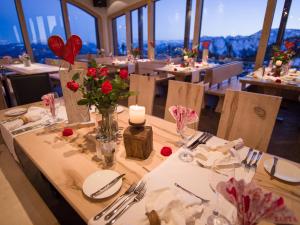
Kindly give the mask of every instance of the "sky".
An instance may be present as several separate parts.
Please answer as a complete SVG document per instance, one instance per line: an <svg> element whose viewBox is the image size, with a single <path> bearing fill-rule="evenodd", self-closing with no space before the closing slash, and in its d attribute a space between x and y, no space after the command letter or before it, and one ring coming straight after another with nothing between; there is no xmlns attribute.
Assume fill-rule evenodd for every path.
<svg viewBox="0 0 300 225"><path fill-rule="evenodd" d="M262 27L267 0L204 0L203 12L202 35L216 36L241 35L250 35L262 29ZM60 0L22 0L24 11L31 41L35 43L40 42L45 43L50 35L58 34L65 38L60 5ZM156 40L183 40L185 21L186 0L161 0L156 3ZM22 42L22 34L21 34L17 15L15 9L14 0L0 0L0 40L8 40L15 43ZM76 7L68 4L68 7L71 20L71 32L80 35L84 42L96 42L95 29L95 21L92 17ZM286 28L300 29L300 0L293 0L292 7ZM279 23L284 0L277 0L277 7L272 28L277 28ZM195 0L193 0L192 15L192 19L195 15ZM124 35L125 26L120 29Z"/></svg>

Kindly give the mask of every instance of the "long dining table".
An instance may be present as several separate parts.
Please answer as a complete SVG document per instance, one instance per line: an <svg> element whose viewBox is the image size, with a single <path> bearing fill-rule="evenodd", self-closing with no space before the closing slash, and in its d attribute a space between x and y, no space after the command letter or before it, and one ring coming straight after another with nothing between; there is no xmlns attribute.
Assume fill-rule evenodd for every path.
<svg viewBox="0 0 300 225"><path fill-rule="evenodd" d="M54 73L58 72L60 68L57 66L50 65L38 63L32 63L31 66L27 67L24 66L24 64L6 64L2 65L7 69L15 72L18 74L24 75L28 75L44 73Z"/></svg>
<svg viewBox="0 0 300 225"><path fill-rule="evenodd" d="M123 184L119 192L110 197L100 201L90 201L82 192L82 185L85 179L92 173L102 169L101 165L95 158L95 143L91 134L94 132L95 126L74 129L74 134L70 137L62 137L62 129L68 125L62 123L50 128L43 128L19 135L14 138L14 146L24 153L71 206L80 216L86 223L102 209L113 201L125 191L133 182L137 182L150 172L164 162L168 158L161 155L160 151L162 147L167 146L171 147L175 153L178 149L175 144L178 139L175 124L154 116L146 115L146 125L152 126L153 132L153 151L147 160L139 160L128 158L126 156L124 145L121 139L118 146L115 163L110 169L126 174ZM270 175L266 172L263 166L263 161L272 158L272 155L264 153L253 179L260 186L285 198L286 204L298 214L300 211L300 184L296 184L286 183L276 179L270 179ZM124 130L128 125L128 119L129 113L127 108L123 108L126 109L122 113L118 114L118 120L119 128ZM5 110L0 110L0 120L8 119L4 115ZM26 107L33 105L43 107L41 102L32 104L24 106ZM92 118L95 118L95 113L92 113ZM266 221L259 224L269 224ZM300 168L300 164L295 164Z"/></svg>

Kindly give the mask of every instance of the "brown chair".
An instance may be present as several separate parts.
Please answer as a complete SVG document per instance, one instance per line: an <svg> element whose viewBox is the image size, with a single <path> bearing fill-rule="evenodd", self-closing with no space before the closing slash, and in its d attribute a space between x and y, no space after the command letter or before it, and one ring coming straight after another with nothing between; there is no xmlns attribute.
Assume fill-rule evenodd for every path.
<svg viewBox="0 0 300 225"><path fill-rule="evenodd" d="M137 62L136 70L138 74L151 75L155 75L158 73L153 71L157 68L159 68L165 66L167 64L166 61L154 60L156 61L139 62Z"/></svg>
<svg viewBox="0 0 300 225"><path fill-rule="evenodd" d="M131 74L130 77L130 91L132 91L136 93L136 95L132 96L129 97L128 101L128 105L134 105L136 104L141 105L146 107L146 114L152 115L154 101L155 93L155 83L156 81L154 77L145 76L136 74Z"/></svg>
<svg viewBox="0 0 300 225"><path fill-rule="evenodd" d="M197 113L200 119L202 102L203 102L204 93L205 87L206 86L201 83L191 83L179 81L170 80L168 84L168 92L166 105L165 110L165 114L164 119L173 122L175 121L169 112L169 107L175 105L180 105L194 109Z"/></svg>
<svg viewBox="0 0 300 225"><path fill-rule="evenodd" d="M6 93L4 88L1 82L0 83L0 110L7 108L6 100L5 96L6 98Z"/></svg>
<svg viewBox="0 0 300 225"><path fill-rule="evenodd" d="M228 140L233 140L241 137L244 141L245 145L265 152L267 151L268 146L276 119L281 102L282 97L247 92L230 90L226 90L225 99L222 111L217 134L218 137Z"/></svg>

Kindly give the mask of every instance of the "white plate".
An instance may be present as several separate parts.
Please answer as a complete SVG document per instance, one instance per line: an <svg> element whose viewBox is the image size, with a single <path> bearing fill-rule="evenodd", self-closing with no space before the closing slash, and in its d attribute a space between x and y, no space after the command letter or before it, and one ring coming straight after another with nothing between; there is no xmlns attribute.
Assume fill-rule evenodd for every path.
<svg viewBox="0 0 300 225"><path fill-rule="evenodd" d="M300 182L300 168L291 163L286 160L279 159L277 163L277 164L274 176L282 180L290 182ZM264 168L270 173L273 163L273 159L269 159L265 161L264 162Z"/></svg>
<svg viewBox="0 0 300 225"><path fill-rule="evenodd" d="M13 117L14 116L18 116L23 114L27 112L27 108L17 108L9 110L4 113L5 116L9 116Z"/></svg>
<svg viewBox="0 0 300 225"><path fill-rule="evenodd" d="M124 111L124 107L119 105L117 107L117 113L120 113Z"/></svg>
<svg viewBox="0 0 300 225"><path fill-rule="evenodd" d="M82 187L83 193L89 197L90 197L90 195L103 187L115 178L120 175L118 172L110 170L103 170L90 174L85 180ZM101 199L106 198L112 195L118 191L121 188L122 184L122 179L119 180L119 181L107 190L101 194L93 198L96 199Z"/></svg>

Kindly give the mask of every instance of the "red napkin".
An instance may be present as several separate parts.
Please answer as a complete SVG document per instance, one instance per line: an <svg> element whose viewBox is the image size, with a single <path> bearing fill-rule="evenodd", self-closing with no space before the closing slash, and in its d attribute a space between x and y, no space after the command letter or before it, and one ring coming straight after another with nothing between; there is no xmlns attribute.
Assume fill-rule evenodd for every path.
<svg viewBox="0 0 300 225"><path fill-rule="evenodd" d="M261 188L256 186L254 182L246 184L244 180L236 181L233 177L229 181L225 182L221 182L217 185L217 189L223 196L237 208L237 218L240 225L253 225L257 224L261 220L266 220L274 224L297 224L297 219L292 211L285 206L284 199L275 195L274 193L265 191Z"/></svg>

